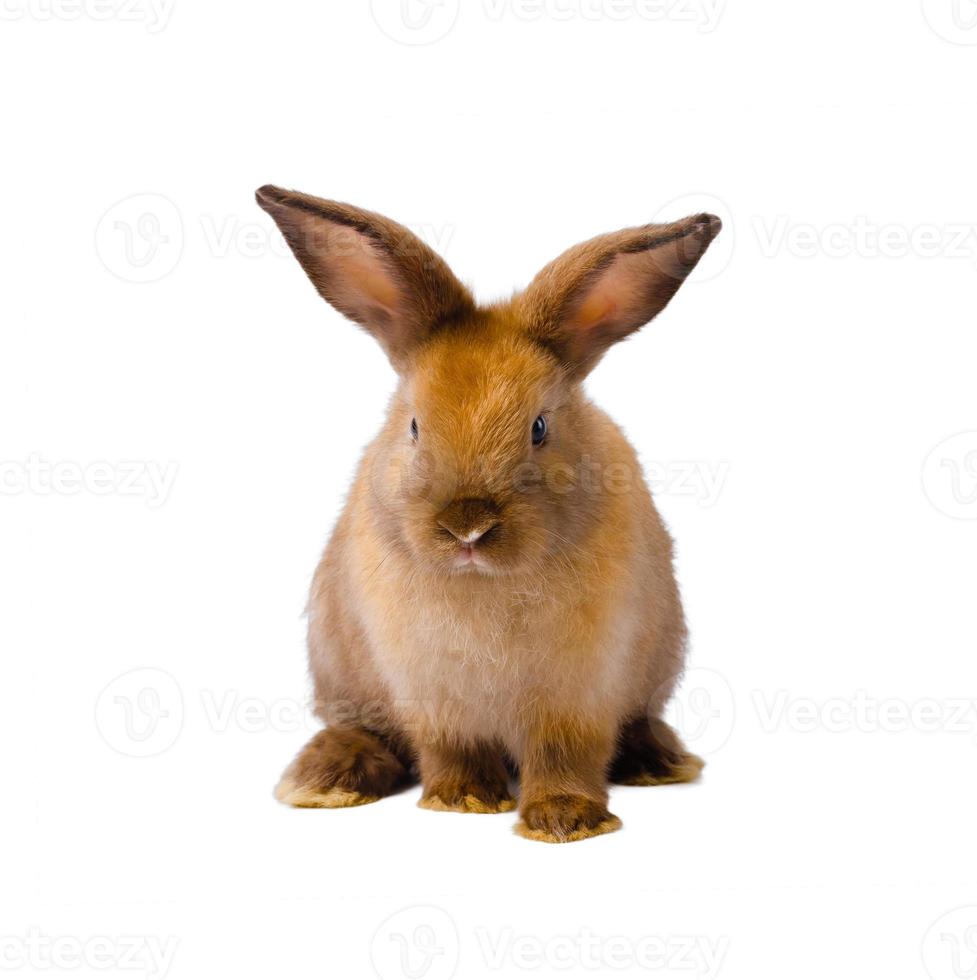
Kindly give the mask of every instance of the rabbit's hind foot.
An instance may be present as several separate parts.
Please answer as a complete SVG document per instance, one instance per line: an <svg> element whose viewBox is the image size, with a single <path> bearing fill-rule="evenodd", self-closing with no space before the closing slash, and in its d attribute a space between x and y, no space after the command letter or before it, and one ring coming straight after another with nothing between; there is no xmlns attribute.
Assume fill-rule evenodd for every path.
<svg viewBox="0 0 977 980"><path fill-rule="evenodd" d="M610 781L618 784L647 786L691 782L697 780L705 764L704 760L687 750L676 733L663 720L642 718L625 723L619 734L617 751L609 771Z"/></svg>
<svg viewBox="0 0 977 980"><path fill-rule="evenodd" d="M275 798L289 806L309 808L342 808L372 803L406 785L410 780L409 770L380 737L363 729L327 729L319 733L306 745L283 775L275 790Z"/></svg>

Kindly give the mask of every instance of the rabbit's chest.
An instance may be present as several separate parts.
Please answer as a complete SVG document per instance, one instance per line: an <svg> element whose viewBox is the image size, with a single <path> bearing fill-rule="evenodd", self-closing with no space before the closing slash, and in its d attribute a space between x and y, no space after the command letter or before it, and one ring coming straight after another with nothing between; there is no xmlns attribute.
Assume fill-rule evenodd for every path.
<svg viewBox="0 0 977 980"><path fill-rule="evenodd" d="M451 590L438 581L419 583L410 570L389 562L384 567L387 581L381 586L375 578L364 577L360 617L366 628L372 664L405 722L489 738L522 729L542 712L582 717L606 712L606 703L626 697L635 619L619 604L609 604L605 599L571 590L566 583L549 581L549 589L532 591L493 583L461 583Z"/></svg>
<svg viewBox="0 0 977 980"><path fill-rule="evenodd" d="M503 605L475 604L465 610L432 604L423 610L416 610L410 618L399 623L382 653L402 686L415 692L424 691L436 697L488 701L513 693L532 674L532 663L540 657L539 637L533 638L525 620L517 611Z"/></svg>
<svg viewBox="0 0 977 980"><path fill-rule="evenodd" d="M539 665L544 656L538 633L535 637L521 611L500 603L488 604L475 602L465 609L433 602L411 609L409 614L386 619L373 647L373 657L401 714L408 717L412 725L461 731L489 738L512 729L516 718L539 684Z"/></svg>
<svg viewBox="0 0 977 980"><path fill-rule="evenodd" d="M491 605L474 603L466 610L429 603L423 611L385 621L385 634L373 651L376 661L401 715L410 725L480 737L505 739L529 724L540 711L568 712L576 716L597 712L608 697L617 699L624 677L623 649L609 635L601 646L581 642L580 629L573 630L573 614L536 607L528 611L521 603Z"/></svg>

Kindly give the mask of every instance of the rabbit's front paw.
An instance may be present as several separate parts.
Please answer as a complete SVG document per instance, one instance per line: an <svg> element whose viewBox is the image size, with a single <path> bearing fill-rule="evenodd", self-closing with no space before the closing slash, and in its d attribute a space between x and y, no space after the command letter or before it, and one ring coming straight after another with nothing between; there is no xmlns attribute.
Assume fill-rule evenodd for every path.
<svg viewBox="0 0 977 980"><path fill-rule="evenodd" d="M498 813L510 811L515 808L515 801L509 794L507 783L504 779L497 780L461 779L448 777L438 781L426 788L418 805L429 810L471 813Z"/></svg>
<svg viewBox="0 0 977 980"><path fill-rule="evenodd" d="M578 795L561 794L541 798L524 804L521 811L522 819L515 829L518 834L529 839L555 843L576 841L618 830L621 826L621 820L610 813L605 805L597 801Z"/></svg>
<svg viewBox="0 0 977 980"><path fill-rule="evenodd" d="M514 809L516 803L509 792L508 775L499 748L491 743L479 743L460 746L447 742L423 744L420 754L420 766L424 791L418 806L429 810L471 813L500 813Z"/></svg>

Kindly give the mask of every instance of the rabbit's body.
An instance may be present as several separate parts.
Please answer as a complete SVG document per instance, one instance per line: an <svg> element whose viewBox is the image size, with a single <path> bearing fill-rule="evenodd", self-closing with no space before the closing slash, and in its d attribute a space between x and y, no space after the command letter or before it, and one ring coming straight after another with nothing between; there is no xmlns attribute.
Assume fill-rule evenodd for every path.
<svg viewBox="0 0 977 980"><path fill-rule="evenodd" d="M375 512L376 500L368 465L360 469L349 501L314 578L309 605L309 646L317 703L327 724L350 710L350 702L383 708L386 724L399 733L426 732L463 741L494 739L518 762L526 732L539 718L565 718L608 729L612 738L624 721L665 704L682 667L684 628L671 562L671 542L642 484L640 510L610 494L601 499L607 506L581 540L572 543L554 566L510 577L454 576L423 569L385 531ZM625 461L637 473L630 447L604 413L590 407L610 457Z"/></svg>
<svg viewBox="0 0 977 980"><path fill-rule="evenodd" d="M490 813L510 809L509 769L518 770L522 834L546 841L576 840L619 827L607 808L607 780L648 784L695 779L703 763L687 752L660 716L683 669L685 625L673 572L671 541L651 501L635 453L616 425L584 396L580 381L610 345L662 309L719 228L708 215L671 225L633 229L577 246L541 272L526 291L507 303L479 308L441 260L403 228L375 214L266 187L259 194L322 295L378 337L402 376L383 429L364 454L350 496L315 575L309 603L309 651L318 712L326 724L284 774L278 798L297 806L346 806L373 801L419 775L426 808Z"/></svg>

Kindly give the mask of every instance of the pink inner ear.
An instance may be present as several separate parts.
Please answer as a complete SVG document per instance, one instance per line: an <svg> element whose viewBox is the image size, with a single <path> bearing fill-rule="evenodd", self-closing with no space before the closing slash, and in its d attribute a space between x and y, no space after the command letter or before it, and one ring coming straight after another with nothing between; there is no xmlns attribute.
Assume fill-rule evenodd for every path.
<svg viewBox="0 0 977 980"><path fill-rule="evenodd" d="M638 256L619 254L584 295L572 317L571 325L573 329L588 331L608 324L615 320L620 312L629 310L637 304L644 288L642 277L642 263L634 261Z"/></svg>
<svg viewBox="0 0 977 980"><path fill-rule="evenodd" d="M581 304L574 318L574 325L577 329L588 330L611 317L617 308L613 297L598 289L587 296Z"/></svg>
<svg viewBox="0 0 977 980"><path fill-rule="evenodd" d="M385 309L389 313L393 313L398 304L399 298L398 290L377 257L363 256L339 260L338 271L344 282L343 288L351 292L359 292L368 304Z"/></svg>
<svg viewBox="0 0 977 980"><path fill-rule="evenodd" d="M397 312L401 299L399 291L379 253L368 237L351 228L335 227L330 230L326 266L330 268L330 278L338 299L345 302L350 308L359 311L380 310L391 318Z"/></svg>

